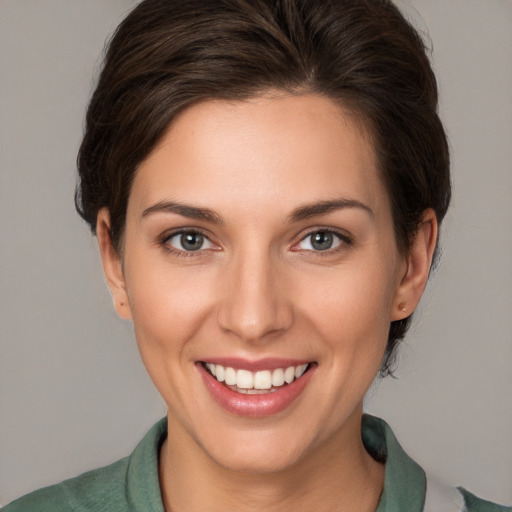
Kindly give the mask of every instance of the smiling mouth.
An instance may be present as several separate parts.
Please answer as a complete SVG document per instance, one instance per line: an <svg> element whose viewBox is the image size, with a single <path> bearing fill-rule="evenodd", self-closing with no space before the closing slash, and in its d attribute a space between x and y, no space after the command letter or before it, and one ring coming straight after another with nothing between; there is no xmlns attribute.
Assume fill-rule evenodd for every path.
<svg viewBox="0 0 512 512"><path fill-rule="evenodd" d="M231 390L243 394L262 394L271 393L279 390L290 384L304 375L311 366L311 364L304 364L297 366L289 366L285 368L279 368L271 370L262 370L254 372L244 369L235 369L231 367L206 362L202 364L207 370L218 382L222 383Z"/></svg>

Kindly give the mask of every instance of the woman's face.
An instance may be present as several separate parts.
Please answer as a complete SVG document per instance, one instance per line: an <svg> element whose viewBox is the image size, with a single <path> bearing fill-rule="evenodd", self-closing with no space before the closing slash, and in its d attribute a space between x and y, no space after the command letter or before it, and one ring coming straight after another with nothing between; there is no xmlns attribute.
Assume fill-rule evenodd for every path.
<svg viewBox="0 0 512 512"><path fill-rule="evenodd" d="M328 99L313 95L276 95L231 102L211 100L189 108L176 119L168 133L137 171L128 205L122 263L111 262L119 277L110 279L119 314L133 319L138 345L148 371L169 409L169 439L228 468L262 472L286 468L342 439L358 434L362 398L378 371L386 345L390 321L405 316L397 306L403 295L408 263L397 251L389 201L377 170L374 152L360 125Z"/></svg>

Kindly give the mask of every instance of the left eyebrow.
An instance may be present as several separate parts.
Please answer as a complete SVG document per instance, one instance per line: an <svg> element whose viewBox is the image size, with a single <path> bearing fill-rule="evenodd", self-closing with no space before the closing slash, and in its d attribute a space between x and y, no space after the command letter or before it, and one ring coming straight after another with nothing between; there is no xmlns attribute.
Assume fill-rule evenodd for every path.
<svg viewBox="0 0 512 512"><path fill-rule="evenodd" d="M223 224L224 222L222 218L218 214L211 210L206 208L202 208L170 201L162 201L145 209L142 214L143 218L155 213L170 213L193 219L201 220L215 224Z"/></svg>
<svg viewBox="0 0 512 512"><path fill-rule="evenodd" d="M373 219L374 213L370 207L359 201L353 199L339 198L341 199L327 200L303 205L296 208L288 217L288 222L292 223L304 220L313 217L327 214L337 210L349 208L356 208L361 209L369 214Z"/></svg>

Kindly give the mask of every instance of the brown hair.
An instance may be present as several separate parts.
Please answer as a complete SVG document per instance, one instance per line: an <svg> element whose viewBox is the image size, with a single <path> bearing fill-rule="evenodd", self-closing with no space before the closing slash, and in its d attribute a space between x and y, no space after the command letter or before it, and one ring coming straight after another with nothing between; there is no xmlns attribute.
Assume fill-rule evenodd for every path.
<svg viewBox="0 0 512 512"><path fill-rule="evenodd" d="M87 112L85 133L78 157L79 182L75 199L77 210L95 232L97 213L104 206L110 211L112 241L117 250L121 248L128 198L137 166L148 156L178 113L196 102L211 98L244 99L271 89L321 94L334 100L361 118L373 140L382 177L391 201L397 244L405 254L426 208L434 208L439 224L444 217L450 200L449 156L447 140L437 112L438 95L436 82L422 39L389 0L143 0L122 22L110 41L101 74ZM387 348L381 371L383 375L391 373L396 345L405 336L411 317L391 323Z"/></svg>

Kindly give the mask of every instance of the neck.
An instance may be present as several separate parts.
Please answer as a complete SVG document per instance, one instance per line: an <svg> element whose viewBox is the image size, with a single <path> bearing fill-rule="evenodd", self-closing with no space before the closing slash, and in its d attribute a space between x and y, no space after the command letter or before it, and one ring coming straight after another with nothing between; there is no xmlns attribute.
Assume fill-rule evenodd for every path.
<svg viewBox="0 0 512 512"><path fill-rule="evenodd" d="M234 471L220 465L212 459L192 440L183 443L183 437L175 432L171 418L168 438L162 447L160 455L160 481L164 505L166 512L224 512L229 509L243 512L295 510L299 511L314 510L318 512L353 510L364 512L375 512L383 486L384 476L384 466L375 461L366 451L361 439L361 414L359 410L344 426L341 431L292 466L280 471L265 474L250 472Z"/></svg>

